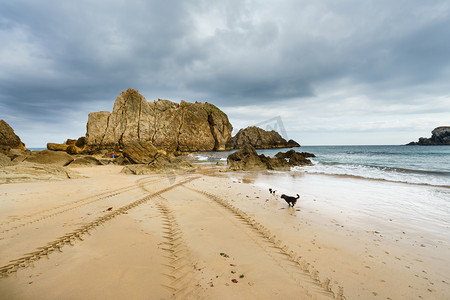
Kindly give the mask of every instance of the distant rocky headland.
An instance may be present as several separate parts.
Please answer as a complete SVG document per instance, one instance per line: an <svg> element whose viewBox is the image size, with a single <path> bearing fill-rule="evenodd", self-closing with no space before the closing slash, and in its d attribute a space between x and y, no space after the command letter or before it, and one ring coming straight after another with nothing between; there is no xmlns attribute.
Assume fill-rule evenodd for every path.
<svg viewBox="0 0 450 300"><path fill-rule="evenodd" d="M435 128L432 132L432 137L428 138L423 137L419 138L418 142L411 142L406 145L426 145L424 146L433 145L450 145L450 126L442 126Z"/></svg>

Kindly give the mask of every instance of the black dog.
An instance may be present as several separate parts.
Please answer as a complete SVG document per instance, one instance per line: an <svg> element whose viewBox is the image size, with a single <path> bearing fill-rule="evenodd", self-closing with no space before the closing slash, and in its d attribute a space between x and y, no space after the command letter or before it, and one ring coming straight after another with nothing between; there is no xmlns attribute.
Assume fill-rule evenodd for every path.
<svg viewBox="0 0 450 300"><path fill-rule="evenodd" d="M291 196L288 196L284 194L282 194L281 197L282 198L289 204L287 205L294 207L295 203L296 205L297 199L301 198L300 197L297 193L297 197L296 198Z"/></svg>

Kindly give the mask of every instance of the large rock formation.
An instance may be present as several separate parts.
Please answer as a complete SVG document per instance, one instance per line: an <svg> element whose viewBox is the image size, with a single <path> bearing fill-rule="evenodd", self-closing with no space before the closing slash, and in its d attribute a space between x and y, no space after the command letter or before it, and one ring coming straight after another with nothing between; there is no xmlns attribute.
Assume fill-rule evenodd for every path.
<svg viewBox="0 0 450 300"><path fill-rule="evenodd" d="M228 149L240 149L243 145L248 144L252 145L254 148L259 149L282 148L299 147L300 145L296 142L292 140L287 141L279 135L280 134L273 130L271 131L267 131L255 126L251 126L244 129L239 130L239 132L227 142L226 147Z"/></svg>
<svg viewBox="0 0 450 300"><path fill-rule="evenodd" d="M61 166L55 165L48 165L32 163L20 163L22 164L13 165L0 168L0 184L10 183L25 182L36 181L59 180L80 178L84 178L80 174L69 169Z"/></svg>
<svg viewBox="0 0 450 300"><path fill-rule="evenodd" d="M21 141L19 137L15 134L13 129L4 120L0 120L0 152L6 153L11 149L17 149L26 150L25 144Z"/></svg>
<svg viewBox="0 0 450 300"><path fill-rule="evenodd" d="M272 158L262 154L258 155L254 147L249 144L245 144L241 149L236 152L229 155L227 159L228 168L232 170L262 170L266 169L273 170L289 170L290 167L297 166L312 165L312 164L308 157L315 157L314 154L304 152L300 153L291 150L285 153L279 152Z"/></svg>
<svg viewBox="0 0 450 300"><path fill-rule="evenodd" d="M64 152L54 151L48 150L44 150L42 151L34 152L24 160L27 162L43 164L52 164L61 166L65 166L72 162L74 160L73 157L68 154Z"/></svg>
<svg viewBox="0 0 450 300"><path fill-rule="evenodd" d="M122 173L134 175L145 175L157 173L169 173L178 172L182 173L196 171L192 164L185 160L177 158L171 158L167 156L163 155L156 155L155 159L151 163L147 164L142 164L128 165L123 168L121 172Z"/></svg>
<svg viewBox="0 0 450 300"><path fill-rule="evenodd" d="M418 142L412 142L407 145L450 145L450 126L442 126L436 128L432 131L432 135L431 138L427 138L421 137Z"/></svg>
<svg viewBox="0 0 450 300"><path fill-rule="evenodd" d="M120 149L128 144L136 142L149 142L159 149L186 152L201 151L224 150L226 143L231 137L232 127L225 113L210 103L190 103L183 101L179 104L166 100L160 100L149 103L137 90L129 89L120 93L115 102L112 113L105 111L90 113L88 117L85 152L93 152L103 149Z"/></svg>

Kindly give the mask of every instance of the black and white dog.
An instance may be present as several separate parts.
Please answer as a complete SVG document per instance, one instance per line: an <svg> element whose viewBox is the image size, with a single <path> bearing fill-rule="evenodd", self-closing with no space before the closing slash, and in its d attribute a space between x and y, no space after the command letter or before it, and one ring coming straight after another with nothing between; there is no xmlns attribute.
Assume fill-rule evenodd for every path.
<svg viewBox="0 0 450 300"><path fill-rule="evenodd" d="M288 196L284 194L282 194L281 197L283 199L289 204L287 205L294 207L294 206L299 198L301 197L297 194L297 197Z"/></svg>

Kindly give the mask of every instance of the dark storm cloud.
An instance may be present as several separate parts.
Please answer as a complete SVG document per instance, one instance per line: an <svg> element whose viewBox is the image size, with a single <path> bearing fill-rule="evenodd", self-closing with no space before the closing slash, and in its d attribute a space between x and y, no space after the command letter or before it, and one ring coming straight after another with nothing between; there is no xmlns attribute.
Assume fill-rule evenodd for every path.
<svg viewBox="0 0 450 300"><path fill-rule="evenodd" d="M416 101L410 94L429 94L431 98L448 94L448 82L450 63L449 17L450 5L442 1L282 1L169 1L20 1L0 2L0 109L0 118L6 119L19 116L22 121L12 125L23 128L33 121L60 123L62 129L67 127L66 112L97 107L95 103L102 103L103 110L111 110L114 98L125 88L137 88L149 100L161 98L209 101L224 107L291 101L300 102L308 98L320 99L322 94L337 88L348 91L346 96L363 95L370 103L365 106L391 101L407 104Z"/></svg>

